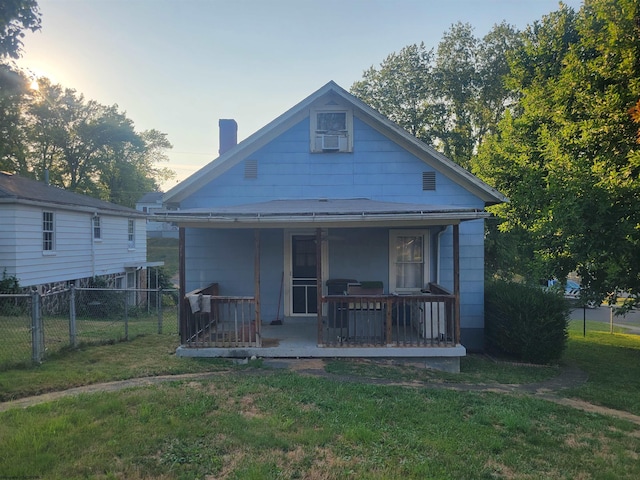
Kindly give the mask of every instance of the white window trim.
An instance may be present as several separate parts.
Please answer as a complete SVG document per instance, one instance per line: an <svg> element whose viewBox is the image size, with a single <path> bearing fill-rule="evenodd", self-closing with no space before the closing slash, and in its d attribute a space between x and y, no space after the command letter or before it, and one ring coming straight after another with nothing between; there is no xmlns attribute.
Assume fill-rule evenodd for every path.
<svg viewBox="0 0 640 480"><path fill-rule="evenodd" d="M56 255L56 243L57 239L56 228L56 215L54 211L47 210L43 210L41 218L42 220L42 241L41 239L42 254L45 256ZM52 229L49 231L44 229L44 216L45 212L51 214L51 219ZM44 236L46 232L51 232L51 249L45 249L44 246L45 241Z"/></svg>
<svg viewBox="0 0 640 480"><path fill-rule="evenodd" d="M430 231L427 229L408 229L404 230L389 230L389 293L407 293L405 294L419 293L422 288L425 288L430 281L429 269L430 257ZM401 236L422 236L423 246L422 244L423 254L423 285L419 288L410 289L406 288L400 289L396 288L396 263L395 240Z"/></svg>
<svg viewBox="0 0 640 480"><path fill-rule="evenodd" d="M135 219L127 219L127 240L128 250L132 251L136 249L136 228Z"/></svg>
<svg viewBox="0 0 640 480"><path fill-rule="evenodd" d="M317 107L310 109L310 151L313 153L338 153L353 152L353 111L350 109L342 107L338 105L329 105L327 106ZM346 113L346 146L342 149L331 151L325 150L318 148L316 139L318 127L317 122L317 113Z"/></svg>
<svg viewBox="0 0 640 480"><path fill-rule="evenodd" d="M96 242L101 242L102 240L102 223L101 218L99 215L95 215L92 217L91 224L93 241ZM99 236L96 236L96 227L98 232ZM96 224L96 220L97 222L97 227Z"/></svg>

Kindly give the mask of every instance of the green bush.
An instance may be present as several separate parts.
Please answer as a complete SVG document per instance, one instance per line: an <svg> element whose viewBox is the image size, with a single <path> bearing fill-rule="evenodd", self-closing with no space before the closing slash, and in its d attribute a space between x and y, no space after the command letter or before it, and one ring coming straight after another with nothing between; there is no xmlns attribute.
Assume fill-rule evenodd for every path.
<svg viewBox="0 0 640 480"><path fill-rule="evenodd" d="M6 269L4 269L2 274L2 278L0 278L0 293L5 294L9 294L20 293L21 290L18 279L14 276L10 275L7 275Z"/></svg>
<svg viewBox="0 0 640 480"><path fill-rule="evenodd" d="M503 281L494 281L486 283L485 294L485 333L488 348L509 355L526 362L544 364L559 360L566 346L569 308L563 297L557 293L521 284Z"/></svg>
<svg viewBox="0 0 640 480"><path fill-rule="evenodd" d="M26 302L21 301L17 298L0 298L0 315L9 316L18 316L27 314L29 312L26 308ZM8 294L8 295L21 293L21 289L18 280L15 276L7 275L5 268L0 279L0 294Z"/></svg>

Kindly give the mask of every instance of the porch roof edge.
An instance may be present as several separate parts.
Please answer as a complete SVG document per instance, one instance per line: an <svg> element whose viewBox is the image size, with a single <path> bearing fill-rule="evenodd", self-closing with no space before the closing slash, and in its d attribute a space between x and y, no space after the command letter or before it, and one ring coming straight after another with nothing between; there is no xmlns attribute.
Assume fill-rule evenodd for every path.
<svg viewBox="0 0 640 480"><path fill-rule="evenodd" d="M165 221L174 222L182 226L216 226L228 228L267 227L312 225L316 227L322 226L339 225L348 226L349 224L362 226L363 224L382 225L399 225L425 223L436 224L454 224L464 221L488 218L490 214L480 210L464 210L458 211L395 213L330 214L323 214L271 215L267 214L241 215L177 215L173 214L159 215L158 221Z"/></svg>
<svg viewBox="0 0 640 480"><path fill-rule="evenodd" d="M455 223L466 220L485 218L490 215L481 208L466 206L449 206L387 202L360 198L358 199L312 199L276 200L251 204L189 209L190 210L157 212L154 216L159 221L169 221L184 225L204 224L210 226L225 226L234 225L238 227L257 226L273 226L281 224L295 224L299 226L303 224L318 226L337 224L404 224L408 222Z"/></svg>

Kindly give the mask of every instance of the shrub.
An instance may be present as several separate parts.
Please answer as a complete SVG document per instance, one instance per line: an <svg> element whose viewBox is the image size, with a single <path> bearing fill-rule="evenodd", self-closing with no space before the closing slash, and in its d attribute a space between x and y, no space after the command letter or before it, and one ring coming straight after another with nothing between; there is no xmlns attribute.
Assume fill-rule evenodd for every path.
<svg viewBox="0 0 640 480"><path fill-rule="evenodd" d="M10 275L7 275L6 269L4 269L2 274L2 278L0 280L0 293L5 294L9 294L20 293L21 290L18 279L14 276Z"/></svg>
<svg viewBox="0 0 640 480"><path fill-rule="evenodd" d="M84 290L78 300L79 310L79 314L103 318L114 318L123 314L124 310L125 292L121 290L111 290L105 278L101 277L94 277L88 282L88 287L95 290Z"/></svg>
<svg viewBox="0 0 640 480"><path fill-rule="evenodd" d="M13 316L25 315L26 309L26 303L16 298L0 298L0 315ZM5 268L0 279L0 294L9 294L7 295L21 293L21 289L18 280L15 276L7 275Z"/></svg>
<svg viewBox="0 0 640 480"><path fill-rule="evenodd" d="M559 360L566 346L569 308L563 297L557 293L517 283L502 281L493 281L486 284L485 295L485 334L488 347L526 362L544 364Z"/></svg>

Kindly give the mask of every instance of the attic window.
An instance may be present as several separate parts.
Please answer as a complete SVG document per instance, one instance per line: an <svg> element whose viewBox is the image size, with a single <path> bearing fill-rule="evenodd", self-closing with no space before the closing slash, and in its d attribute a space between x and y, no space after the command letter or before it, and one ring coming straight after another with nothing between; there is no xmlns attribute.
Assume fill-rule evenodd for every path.
<svg viewBox="0 0 640 480"><path fill-rule="evenodd" d="M352 135L353 127L353 123L351 111L345 110L332 106L332 108L327 108L320 110L313 110L311 113L311 151L319 153L346 152L352 151L353 140Z"/></svg>
<svg viewBox="0 0 640 480"><path fill-rule="evenodd" d="M244 177L246 179L256 179L258 175L258 169L257 160L253 159L250 159L245 161Z"/></svg>
<svg viewBox="0 0 640 480"><path fill-rule="evenodd" d="M435 172L423 172L422 177L422 190L425 191L431 191L436 190L436 179Z"/></svg>

